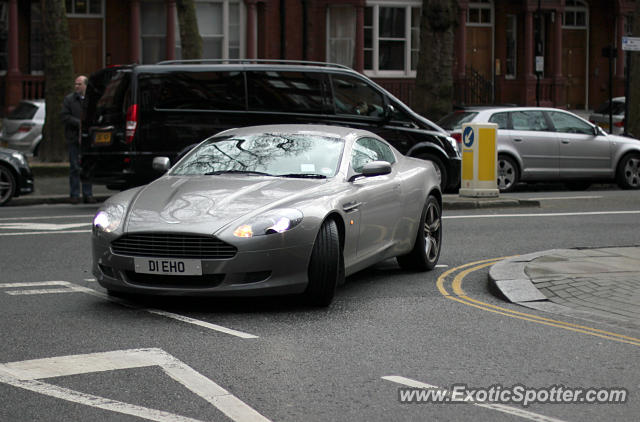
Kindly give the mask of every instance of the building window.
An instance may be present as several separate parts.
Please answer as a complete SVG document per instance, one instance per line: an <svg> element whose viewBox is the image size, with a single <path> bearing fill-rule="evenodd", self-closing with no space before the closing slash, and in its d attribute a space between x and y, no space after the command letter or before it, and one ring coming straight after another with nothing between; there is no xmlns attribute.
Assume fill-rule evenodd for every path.
<svg viewBox="0 0 640 422"><path fill-rule="evenodd" d="M506 36L506 49L505 72L505 79L515 79L517 72L517 15L507 15Z"/></svg>
<svg viewBox="0 0 640 422"><path fill-rule="evenodd" d="M566 6L565 11L563 15L563 27L568 28L577 28L586 29L588 25L587 12L587 7L586 3L580 0L566 0Z"/></svg>
<svg viewBox="0 0 640 422"><path fill-rule="evenodd" d="M102 15L103 7L103 0L65 0L66 11L68 15Z"/></svg>
<svg viewBox="0 0 640 422"><path fill-rule="evenodd" d="M470 2L467 11L467 25L474 26L491 26L493 22L492 15L492 7L491 0L477 0L473 2Z"/></svg>
<svg viewBox="0 0 640 422"><path fill-rule="evenodd" d="M356 9L352 6L328 7L328 18L327 27L328 29L327 60L332 63L340 64L351 67L355 67L354 59L356 28Z"/></svg>
<svg viewBox="0 0 640 422"><path fill-rule="evenodd" d="M365 58L365 71L369 76L410 77L415 77L419 47L420 8L421 2L417 1L405 2L398 1L394 2L377 3L366 7L364 28L365 44L364 48Z"/></svg>
<svg viewBox="0 0 640 422"><path fill-rule="evenodd" d="M201 0L196 0L196 16L198 24L198 29L202 39L202 59L237 59L242 57L242 10L240 0ZM142 63L154 63L166 59L166 6L163 0L141 2L141 14ZM179 23L176 14L176 59L182 59Z"/></svg>

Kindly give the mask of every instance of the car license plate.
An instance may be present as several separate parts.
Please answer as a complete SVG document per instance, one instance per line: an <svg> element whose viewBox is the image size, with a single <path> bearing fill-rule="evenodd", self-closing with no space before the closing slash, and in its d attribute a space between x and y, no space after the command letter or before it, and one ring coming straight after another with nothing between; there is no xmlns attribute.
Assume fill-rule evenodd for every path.
<svg viewBox="0 0 640 422"><path fill-rule="evenodd" d="M111 133L109 132L96 132L95 135L94 141L94 145L109 145L111 142Z"/></svg>
<svg viewBox="0 0 640 422"><path fill-rule="evenodd" d="M155 258L134 258L135 272L138 273L154 274L171 275L202 275L202 268L200 260L190 259L177 259Z"/></svg>

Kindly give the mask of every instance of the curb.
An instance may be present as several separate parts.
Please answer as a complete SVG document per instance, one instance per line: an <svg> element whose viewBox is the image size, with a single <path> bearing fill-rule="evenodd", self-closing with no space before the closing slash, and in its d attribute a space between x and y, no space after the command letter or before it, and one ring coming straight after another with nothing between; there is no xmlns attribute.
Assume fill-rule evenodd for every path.
<svg viewBox="0 0 640 422"><path fill-rule="evenodd" d="M443 210L455 210L497 208L531 207L540 207L540 201L536 200L510 199L478 199L456 198L447 198L446 195L443 199Z"/></svg>

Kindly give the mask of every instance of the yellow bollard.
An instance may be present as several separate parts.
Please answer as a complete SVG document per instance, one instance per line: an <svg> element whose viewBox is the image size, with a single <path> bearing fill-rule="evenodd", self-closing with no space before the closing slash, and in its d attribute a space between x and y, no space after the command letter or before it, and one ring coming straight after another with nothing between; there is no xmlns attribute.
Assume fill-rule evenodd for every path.
<svg viewBox="0 0 640 422"><path fill-rule="evenodd" d="M499 197L499 192L497 185L497 131L498 125L491 123L469 123L462 126L462 160L460 196L469 197Z"/></svg>

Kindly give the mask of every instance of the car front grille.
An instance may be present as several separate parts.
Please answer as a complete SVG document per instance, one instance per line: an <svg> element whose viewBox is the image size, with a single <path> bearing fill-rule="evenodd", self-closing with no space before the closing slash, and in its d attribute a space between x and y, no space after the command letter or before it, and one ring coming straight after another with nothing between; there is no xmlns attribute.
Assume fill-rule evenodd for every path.
<svg viewBox="0 0 640 422"><path fill-rule="evenodd" d="M211 236L153 233L126 234L112 242L111 249L114 254L141 257L159 257L193 259L226 259L233 258L237 252L237 248Z"/></svg>

